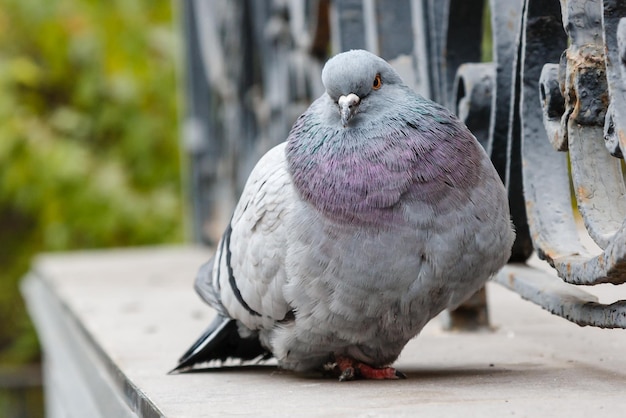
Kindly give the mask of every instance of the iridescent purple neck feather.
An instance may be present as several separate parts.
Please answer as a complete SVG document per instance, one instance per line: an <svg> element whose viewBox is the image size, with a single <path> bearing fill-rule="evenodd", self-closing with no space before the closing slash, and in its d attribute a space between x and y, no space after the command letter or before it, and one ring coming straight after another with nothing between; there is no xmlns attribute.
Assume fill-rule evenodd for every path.
<svg viewBox="0 0 626 418"><path fill-rule="evenodd" d="M463 204L467 195L466 190L477 183L478 169L467 162L481 160L475 157L477 150L469 131L443 108L421 98L403 86L397 89L392 114L387 107L361 114L353 126L344 129L325 109L333 107L333 101L327 94L317 100L295 123L289 136L286 154L289 169L295 186L303 200L312 205L325 216L338 222L355 224L404 225L403 204L418 201L437 206L437 210L448 211Z"/></svg>

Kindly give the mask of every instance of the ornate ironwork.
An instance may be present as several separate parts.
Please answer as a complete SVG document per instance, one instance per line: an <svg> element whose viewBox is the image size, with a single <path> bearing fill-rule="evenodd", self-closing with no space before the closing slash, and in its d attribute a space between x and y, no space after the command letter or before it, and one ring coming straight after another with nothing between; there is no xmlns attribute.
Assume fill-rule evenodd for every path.
<svg viewBox="0 0 626 418"><path fill-rule="evenodd" d="M626 281L626 194L623 159L626 148L626 3L620 0L365 0L250 0L242 2L186 0L182 9L186 34L188 103L184 134L192 165L191 179L198 239L208 242L217 237L255 160L272 145L283 140L296 116L321 92L319 73L328 53L363 47L389 60L416 91L457 111L485 147L509 192L512 216L517 231L512 260L494 279L555 314L581 325L626 328L626 300L604 305L579 286L603 283L622 284ZM487 317L484 292L450 316L451 325L484 325ZM534 251L553 268L553 274L525 263ZM483 51L487 29L491 30L491 51ZM483 55L492 55L492 62L480 62Z"/></svg>

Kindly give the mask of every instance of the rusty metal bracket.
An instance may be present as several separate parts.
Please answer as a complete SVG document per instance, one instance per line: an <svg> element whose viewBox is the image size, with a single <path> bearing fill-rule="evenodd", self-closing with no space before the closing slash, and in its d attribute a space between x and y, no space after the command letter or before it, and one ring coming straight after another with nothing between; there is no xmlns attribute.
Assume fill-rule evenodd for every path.
<svg viewBox="0 0 626 418"><path fill-rule="evenodd" d="M603 328L626 328L626 301L622 300L609 304L599 303L597 298L575 286L568 285L554 275L548 274L542 270L521 264L509 264L502 269L494 279L498 283L516 292L525 299L537 304L552 313L582 326L591 326Z"/></svg>
<svg viewBox="0 0 626 418"><path fill-rule="evenodd" d="M590 295L573 285L592 285L602 283L622 284L626 281L626 215L624 178L619 160L610 156L618 154L616 146L607 151L606 131L614 132L615 116L607 116L612 97L607 86L607 56L614 56L616 51L604 43L607 31L612 33L613 29L603 26L608 12L615 27L615 8L608 7L609 2L572 0L557 2L527 0L523 24L521 109L523 180L529 228L537 254L551 265L562 282L557 286L552 276L528 267L516 269L507 276L505 269L498 278L498 282L512 288L546 309L581 325L625 328L626 301L619 301L609 305L598 304ZM585 245L580 235L587 234L597 245ZM613 85L622 80L614 77ZM608 121L614 128L604 127ZM585 228L580 226L579 215ZM576 202L572 206L572 193Z"/></svg>

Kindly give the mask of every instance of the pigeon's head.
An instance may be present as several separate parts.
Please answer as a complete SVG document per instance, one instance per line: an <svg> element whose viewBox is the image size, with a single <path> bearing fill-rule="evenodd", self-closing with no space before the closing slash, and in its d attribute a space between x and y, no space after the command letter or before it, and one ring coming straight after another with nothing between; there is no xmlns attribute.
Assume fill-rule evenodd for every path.
<svg viewBox="0 0 626 418"><path fill-rule="evenodd" d="M336 55L326 63L322 72L322 81L328 95L337 105L342 124L345 128L350 121L357 113L368 110L375 111L382 108L389 99L389 86L403 84L402 80L393 68L384 59L364 50L353 50Z"/></svg>

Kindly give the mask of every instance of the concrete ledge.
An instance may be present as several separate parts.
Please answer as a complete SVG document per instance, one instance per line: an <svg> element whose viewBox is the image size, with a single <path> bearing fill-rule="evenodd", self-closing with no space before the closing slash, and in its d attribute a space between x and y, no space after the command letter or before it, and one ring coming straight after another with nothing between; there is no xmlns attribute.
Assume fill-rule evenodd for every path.
<svg viewBox="0 0 626 418"><path fill-rule="evenodd" d="M191 290L196 268L210 256L208 248L182 247L72 253L41 256L24 282L23 291L44 347L48 417L109 417L195 417L233 415L266 416L508 416L623 416L626 406L626 331L582 328L546 312L497 285L489 284L488 291L493 331L475 334L442 332L437 321L431 322L419 337L409 343L396 365L409 376L403 381L341 383L314 375L298 375L268 366L227 369L170 376L166 374L214 315ZM604 300L613 299L620 288L604 286L594 290Z"/></svg>

